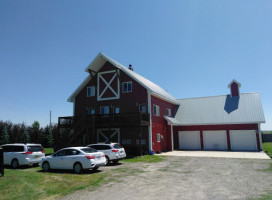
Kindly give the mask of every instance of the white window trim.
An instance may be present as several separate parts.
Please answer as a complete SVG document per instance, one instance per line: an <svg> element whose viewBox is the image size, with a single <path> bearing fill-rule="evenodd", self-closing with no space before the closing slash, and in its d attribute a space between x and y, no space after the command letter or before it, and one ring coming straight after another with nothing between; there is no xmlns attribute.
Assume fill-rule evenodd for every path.
<svg viewBox="0 0 272 200"><path fill-rule="evenodd" d="M171 109L167 108L166 109L166 115L170 117L172 116ZM168 112L169 110L169 114Z"/></svg>
<svg viewBox="0 0 272 200"><path fill-rule="evenodd" d="M160 116L160 110L158 105L153 104L153 115L156 116ZM156 107L156 113L154 113L154 107Z"/></svg>
<svg viewBox="0 0 272 200"><path fill-rule="evenodd" d="M122 85L122 92L124 93L128 93L132 92L132 81L128 81L128 82L123 82ZM124 91L124 84L128 84L129 82L131 84L131 91Z"/></svg>
<svg viewBox="0 0 272 200"><path fill-rule="evenodd" d="M95 96L95 90L95 86L90 86L88 87L87 88L87 97L91 97ZM90 96L88 93L89 89L89 87L92 92L92 88L94 88L93 90L94 92L93 96L90 91Z"/></svg>
<svg viewBox="0 0 272 200"><path fill-rule="evenodd" d="M161 142L161 137L160 133L157 133L157 141L158 143Z"/></svg>

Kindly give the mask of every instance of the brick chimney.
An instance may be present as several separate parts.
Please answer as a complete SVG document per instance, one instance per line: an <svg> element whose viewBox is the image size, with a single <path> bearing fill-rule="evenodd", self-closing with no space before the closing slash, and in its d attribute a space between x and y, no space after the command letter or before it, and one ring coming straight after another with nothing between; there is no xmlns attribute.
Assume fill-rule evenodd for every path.
<svg viewBox="0 0 272 200"><path fill-rule="evenodd" d="M132 72L133 70L133 68L131 64L129 64L129 68Z"/></svg>
<svg viewBox="0 0 272 200"><path fill-rule="evenodd" d="M241 86L241 84L237 81L234 79L233 79L228 86L229 89L230 87L231 97L239 97L239 89Z"/></svg>

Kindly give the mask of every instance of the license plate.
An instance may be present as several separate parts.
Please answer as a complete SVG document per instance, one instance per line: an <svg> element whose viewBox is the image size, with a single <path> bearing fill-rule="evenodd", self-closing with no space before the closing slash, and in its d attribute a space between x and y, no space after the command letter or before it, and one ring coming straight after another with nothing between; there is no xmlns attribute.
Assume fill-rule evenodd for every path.
<svg viewBox="0 0 272 200"><path fill-rule="evenodd" d="M35 154L35 158L38 158L40 156L36 155Z"/></svg>

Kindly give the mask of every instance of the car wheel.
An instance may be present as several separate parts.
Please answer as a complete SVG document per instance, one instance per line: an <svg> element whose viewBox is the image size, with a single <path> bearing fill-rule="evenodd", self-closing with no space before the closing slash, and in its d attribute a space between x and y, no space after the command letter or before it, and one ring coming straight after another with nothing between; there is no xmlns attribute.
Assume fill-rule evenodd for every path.
<svg viewBox="0 0 272 200"><path fill-rule="evenodd" d="M82 165L79 163L75 163L73 168L75 173L79 174L80 172L81 174L82 169Z"/></svg>
<svg viewBox="0 0 272 200"><path fill-rule="evenodd" d="M97 171L99 169L98 165L97 167L95 167L94 166L93 171Z"/></svg>
<svg viewBox="0 0 272 200"><path fill-rule="evenodd" d="M44 172L48 172L50 169L50 164L48 162L44 162L42 166L42 168Z"/></svg>
<svg viewBox="0 0 272 200"><path fill-rule="evenodd" d="M11 167L14 169L17 169L19 167L19 163L17 159L13 159L11 163Z"/></svg>
<svg viewBox="0 0 272 200"><path fill-rule="evenodd" d="M115 160L114 159L113 164L117 164L119 161L120 160Z"/></svg>
<svg viewBox="0 0 272 200"><path fill-rule="evenodd" d="M109 157L108 156L104 156L106 157L106 165L109 165L110 161Z"/></svg>

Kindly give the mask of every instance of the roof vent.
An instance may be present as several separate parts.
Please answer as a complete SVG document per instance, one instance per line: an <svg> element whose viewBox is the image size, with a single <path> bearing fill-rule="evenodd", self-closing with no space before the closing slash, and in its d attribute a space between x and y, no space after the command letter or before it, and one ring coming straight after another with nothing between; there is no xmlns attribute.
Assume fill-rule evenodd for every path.
<svg viewBox="0 0 272 200"><path fill-rule="evenodd" d="M231 97L235 97L239 96L239 89L241 86L241 84L237 81L234 79L233 79L228 86L229 89L230 87L231 93Z"/></svg>
<svg viewBox="0 0 272 200"><path fill-rule="evenodd" d="M129 70L133 71L133 68L131 64L129 64Z"/></svg>

